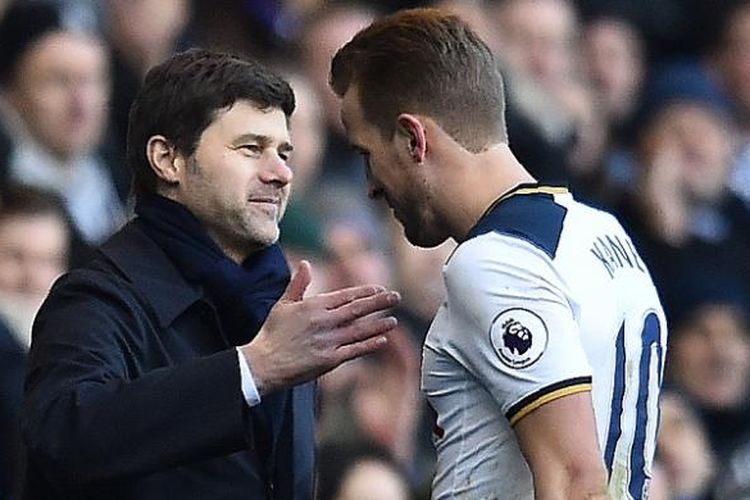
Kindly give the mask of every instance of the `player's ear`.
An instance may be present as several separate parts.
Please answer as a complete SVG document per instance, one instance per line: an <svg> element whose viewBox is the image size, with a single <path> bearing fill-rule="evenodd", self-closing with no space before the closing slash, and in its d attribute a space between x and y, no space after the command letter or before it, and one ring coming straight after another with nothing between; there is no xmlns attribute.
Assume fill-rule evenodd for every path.
<svg viewBox="0 0 750 500"><path fill-rule="evenodd" d="M417 117L411 114L406 113L402 113L397 119L398 124L397 129L397 133L403 135L406 140L406 145L409 155L415 163L423 163L427 152L427 146L425 128L421 120Z"/></svg>
<svg viewBox="0 0 750 500"><path fill-rule="evenodd" d="M146 147L146 155L151 168L158 179L163 182L169 185L178 185L181 172L184 167L184 158L177 151L176 147L167 139L161 135L155 135L149 138Z"/></svg>

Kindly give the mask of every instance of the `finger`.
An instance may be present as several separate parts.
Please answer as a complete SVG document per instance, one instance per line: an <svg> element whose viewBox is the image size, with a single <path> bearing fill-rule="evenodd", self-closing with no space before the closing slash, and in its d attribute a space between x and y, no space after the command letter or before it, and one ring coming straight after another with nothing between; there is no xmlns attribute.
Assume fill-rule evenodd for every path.
<svg viewBox="0 0 750 500"><path fill-rule="evenodd" d="M381 336L386 333L392 331L398 324L397 318L391 316L381 317L372 316L368 318L363 319L345 327L332 331L330 339L332 343L336 346L337 351L343 347L361 342L377 336Z"/></svg>
<svg viewBox="0 0 750 500"><path fill-rule="evenodd" d="M384 335L373 337L357 343L341 347L338 352L341 357L339 362L341 363L370 354L386 346L388 342L388 338Z"/></svg>
<svg viewBox="0 0 750 500"><path fill-rule="evenodd" d="M311 267L310 263L305 260L301 260L292 278L280 300L294 302L300 301L303 299L305 291L311 282L312 278Z"/></svg>
<svg viewBox="0 0 750 500"><path fill-rule="evenodd" d="M317 298L326 309L334 309L358 299L374 295L385 291L385 287L378 285L365 285L359 286L351 287L331 292L320 294Z"/></svg>
<svg viewBox="0 0 750 500"><path fill-rule="evenodd" d="M399 292L389 291L384 291L377 294L354 300L336 309L330 311L325 319L326 323L331 326L334 326L352 322L376 312L385 310L394 307L399 303L401 298Z"/></svg>
<svg viewBox="0 0 750 500"><path fill-rule="evenodd" d="M350 360L372 353L386 346L388 342L388 337L384 334L380 334L355 343L345 345L338 348L337 353L339 356L339 363L343 363Z"/></svg>

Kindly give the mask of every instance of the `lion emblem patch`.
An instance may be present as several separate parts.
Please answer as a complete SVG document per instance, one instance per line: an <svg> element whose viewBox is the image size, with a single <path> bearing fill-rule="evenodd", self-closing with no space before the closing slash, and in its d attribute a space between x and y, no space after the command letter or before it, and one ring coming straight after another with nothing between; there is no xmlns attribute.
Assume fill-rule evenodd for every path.
<svg viewBox="0 0 750 500"><path fill-rule="evenodd" d="M512 308L501 312L494 320L491 327L490 336L492 344L503 363L512 368L519 369L528 367L537 361L546 349L548 340L548 333L546 325L538 315L526 309L518 308Z"/></svg>

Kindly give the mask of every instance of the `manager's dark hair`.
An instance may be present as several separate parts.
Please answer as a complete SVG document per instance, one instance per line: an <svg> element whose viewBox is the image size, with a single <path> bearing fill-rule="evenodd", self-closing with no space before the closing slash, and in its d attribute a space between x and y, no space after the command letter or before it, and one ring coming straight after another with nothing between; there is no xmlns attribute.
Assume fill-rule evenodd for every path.
<svg viewBox="0 0 750 500"><path fill-rule="evenodd" d="M402 11L380 19L361 31L337 52L331 64L330 84L336 94L342 98L350 87L356 86L365 118L377 127L387 139L394 135L398 115L405 112L423 114L431 117L462 146L473 152L481 151L498 142L507 143L503 82L494 57L487 45L457 16L435 9L413 9Z"/></svg>
<svg viewBox="0 0 750 500"><path fill-rule="evenodd" d="M157 179L147 159L146 150L149 139L155 135L162 135L181 153L187 156L194 154L203 131L214 121L218 112L230 107L238 100L249 100L261 110L281 109L288 119L294 111L295 101L293 91L285 80L259 63L228 54L199 49L192 49L175 55L150 70L130 110L127 140L127 163L133 174L133 192L136 197L156 191Z"/></svg>

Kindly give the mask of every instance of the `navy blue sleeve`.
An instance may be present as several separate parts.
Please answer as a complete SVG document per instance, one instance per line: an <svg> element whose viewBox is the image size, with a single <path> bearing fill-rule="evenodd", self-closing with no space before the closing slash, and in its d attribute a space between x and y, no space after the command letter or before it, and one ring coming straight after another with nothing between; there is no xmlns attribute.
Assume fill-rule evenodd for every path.
<svg viewBox="0 0 750 500"><path fill-rule="evenodd" d="M199 356L188 356L178 362L172 354L198 348L194 345L180 345L179 331L157 331L153 320L126 285L106 276L79 276L58 285L43 306L36 320L24 399L23 434L30 458L39 469L47 471L50 480L76 486L146 474L167 468L225 455L250 447L251 442L247 422L247 409L241 393L237 353L232 347ZM168 349L164 344L177 342Z"/></svg>

